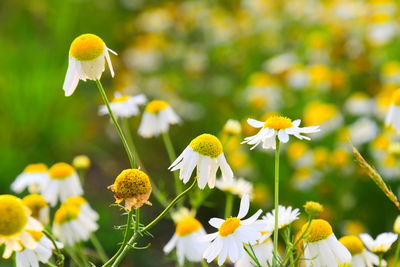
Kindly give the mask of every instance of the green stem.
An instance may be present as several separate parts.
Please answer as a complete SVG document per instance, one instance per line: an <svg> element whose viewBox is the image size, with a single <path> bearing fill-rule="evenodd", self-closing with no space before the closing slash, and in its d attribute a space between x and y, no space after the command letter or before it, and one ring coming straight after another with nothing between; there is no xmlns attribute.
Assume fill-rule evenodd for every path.
<svg viewBox="0 0 400 267"><path fill-rule="evenodd" d="M123 118L121 119L122 123L122 126L129 146L137 162L138 167L139 167L144 170L144 166L139 156L131 133L131 129L128 118Z"/></svg>
<svg viewBox="0 0 400 267"><path fill-rule="evenodd" d="M164 132L163 134L162 132L162 138L168 154L169 159L171 164L175 161L176 157L176 153L171 140L170 136L168 132ZM178 194L181 192L182 192L183 187L178 175L178 172L173 172L173 173L175 180L175 184L176 194Z"/></svg>
<svg viewBox="0 0 400 267"><path fill-rule="evenodd" d="M276 144L275 155L275 179L274 200L275 217L274 230L274 237L273 241L274 245L273 256L273 266L277 266L278 252L278 234L279 228L278 221L279 213L278 215L279 207L279 168L280 146L280 142L277 135L276 135L275 140Z"/></svg>
<svg viewBox="0 0 400 267"><path fill-rule="evenodd" d="M379 256L379 260L378 267L382 267L383 257L383 253L380 253ZM395 266L397 265L392 265Z"/></svg>
<svg viewBox="0 0 400 267"><path fill-rule="evenodd" d="M108 110L109 114L111 118L122 142L127 154L132 168L136 168L136 163L127 141L123 132L110 106L107 96L103 87L100 81L101 80L95 80L96 84L98 88L100 94Z"/></svg>
<svg viewBox="0 0 400 267"><path fill-rule="evenodd" d="M80 259L83 265L83 266L88 267L89 265L88 266L88 261L86 255L85 255L80 243L79 242L75 244L74 249L76 253Z"/></svg>
<svg viewBox="0 0 400 267"><path fill-rule="evenodd" d="M108 258L104 249L97 237L93 232L90 236L90 240L96 250L97 253L99 257L103 264L104 263L108 260Z"/></svg>
<svg viewBox="0 0 400 267"><path fill-rule="evenodd" d="M226 199L225 214L225 218L227 218L231 217L232 213L233 202L234 198L233 194L229 193L228 191L226 194Z"/></svg>
<svg viewBox="0 0 400 267"><path fill-rule="evenodd" d="M61 251L58 247L56 242L51 233L49 232L45 229L43 229L43 232L46 236L52 243L54 247L55 253L57 258L56 263L57 266L62 267L64 266L64 256Z"/></svg>
<svg viewBox="0 0 400 267"><path fill-rule="evenodd" d="M140 218L140 208L136 208L135 211L135 226L134 230L136 234L137 233L139 232Z"/></svg>
<svg viewBox="0 0 400 267"><path fill-rule="evenodd" d="M400 239L399 241L398 239L397 244L396 250L393 263L393 266L397 266L399 258L400 250Z"/></svg>

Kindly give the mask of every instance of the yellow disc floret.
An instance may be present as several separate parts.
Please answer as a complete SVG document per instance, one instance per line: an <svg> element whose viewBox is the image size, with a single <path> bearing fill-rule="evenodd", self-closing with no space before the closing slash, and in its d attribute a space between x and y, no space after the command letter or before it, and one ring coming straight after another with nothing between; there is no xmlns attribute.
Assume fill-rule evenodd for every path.
<svg viewBox="0 0 400 267"><path fill-rule="evenodd" d="M393 94L392 99L392 103L397 106L400 106L400 89L397 89Z"/></svg>
<svg viewBox="0 0 400 267"><path fill-rule="evenodd" d="M90 158L88 156L84 155L79 155L75 157L74 158L72 164L76 169L88 169L90 167L91 163Z"/></svg>
<svg viewBox="0 0 400 267"><path fill-rule="evenodd" d="M271 116L265 121L264 128L268 128L278 130L285 129L289 128L293 126L291 119L287 118L288 117L276 116Z"/></svg>
<svg viewBox="0 0 400 267"><path fill-rule="evenodd" d="M29 164L24 170L24 172L31 173L37 173L46 172L48 169L46 165L42 163L39 163L35 164Z"/></svg>
<svg viewBox="0 0 400 267"><path fill-rule="evenodd" d="M74 205L79 207L87 202L86 201L82 196L73 196L75 197L70 197L66 199L65 203L69 205Z"/></svg>
<svg viewBox="0 0 400 267"><path fill-rule="evenodd" d="M50 178L55 179L64 179L72 175L75 171L75 169L70 165L66 163L61 162L53 165L49 170L49 174Z"/></svg>
<svg viewBox="0 0 400 267"><path fill-rule="evenodd" d="M167 108L169 105L166 101L160 100L154 100L150 102L149 102L146 107L145 110L146 112L155 114L158 113L163 110Z"/></svg>
<svg viewBox="0 0 400 267"><path fill-rule="evenodd" d="M223 148L221 143L219 139L213 135L209 134L202 134L191 141L189 145L196 152L202 155L214 158L218 157L219 155L223 153Z"/></svg>
<svg viewBox="0 0 400 267"><path fill-rule="evenodd" d="M8 236L16 234L22 231L27 223L28 217L28 213L26 208L20 198L10 195L0 195L0 236Z"/></svg>
<svg viewBox="0 0 400 267"><path fill-rule="evenodd" d="M235 217L231 217L227 219L226 219L224 223L223 222L219 229L219 235L223 237L232 234L240 225L241 220Z"/></svg>
<svg viewBox="0 0 400 267"><path fill-rule="evenodd" d="M197 231L198 230L202 227L201 223L196 219L192 217L188 217L184 219L177 223L176 228L176 234L179 236L185 236Z"/></svg>
<svg viewBox="0 0 400 267"><path fill-rule="evenodd" d="M320 203L312 201L307 201L305 205L303 206L307 214L308 214L313 217L317 217L318 216L323 212L324 208Z"/></svg>
<svg viewBox="0 0 400 267"><path fill-rule="evenodd" d="M39 242L40 240L43 236L44 235L43 232L39 231L30 230L26 230L26 232L27 232L33 237L35 241Z"/></svg>
<svg viewBox="0 0 400 267"><path fill-rule="evenodd" d="M59 224L59 225L63 224L72 220L74 220L78 217L80 212L80 208L74 205L63 204L60 208L56 211L54 219L55 223Z"/></svg>
<svg viewBox="0 0 400 267"><path fill-rule="evenodd" d="M316 219L312 220L308 230L307 231L305 239L305 242L310 243L316 242L327 239L333 232L332 229L331 225L326 221L321 219ZM303 227L302 231L305 231L307 227L306 223Z"/></svg>
<svg viewBox="0 0 400 267"><path fill-rule="evenodd" d="M128 169L121 172L116 179L114 185L114 189L116 194L121 198L129 198L139 194L145 194L151 191L151 187L150 180L147 174L140 170L136 169Z"/></svg>
<svg viewBox="0 0 400 267"><path fill-rule="evenodd" d="M41 195L37 194L32 194L25 196L22 200L25 206L27 206L31 211L31 216L35 218L39 218L39 214L41 209L46 207L48 206L45 200Z"/></svg>
<svg viewBox="0 0 400 267"><path fill-rule="evenodd" d="M119 103L127 101L129 98L130 97L126 95L122 95L117 97L116 97L111 101L114 103Z"/></svg>
<svg viewBox="0 0 400 267"><path fill-rule="evenodd" d="M70 47L70 56L71 56L80 61L90 61L95 59L104 54L105 46L103 40L99 37L93 34L82 34L75 39L72 43Z"/></svg>
<svg viewBox="0 0 400 267"><path fill-rule="evenodd" d="M339 243L340 241L349 251L353 256L359 254L364 250L364 246L361 240L357 236L353 235L347 235L349 236L345 236L339 239Z"/></svg>

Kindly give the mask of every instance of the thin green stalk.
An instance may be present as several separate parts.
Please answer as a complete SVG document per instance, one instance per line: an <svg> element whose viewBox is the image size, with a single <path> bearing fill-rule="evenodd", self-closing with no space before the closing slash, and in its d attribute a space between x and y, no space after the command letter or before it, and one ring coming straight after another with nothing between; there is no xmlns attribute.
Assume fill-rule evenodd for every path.
<svg viewBox="0 0 400 267"><path fill-rule="evenodd" d="M135 233L138 233L139 232L140 218L140 208L136 208L135 211L135 225L134 229Z"/></svg>
<svg viewBox="0 0 400 267"><path fill-rule="evenodd" d="M204 259L202 259L201 262L201 266L204 267L208 267L208 265Z"/></svg>
<svg viewBox="0 0 400 267"><path fill-rule="evenodd" d="M144 167L144 166L139 156L132 136L131 129L128 118L123 118L121 119L122 123L122 126L126 136L128 144L137 162L138 167L140 167L143 171Z"/></svg>
<svg viewBox="0 0 400 267"><path fill-rule="evenodd" d="M103 87L100 81L101 80L95 80L96 84L98 88L100 94L108 110L110 116L118 133L121 140L128 156L130 163L130 164L132 168L136 168L136 163L127 141L123 132L110 106L107 96Z"/></svg>
<svg viewBox="0 0 400 267"><path fill-rule="evenodd" d="M278 252L278 235L279 227L278 222L279 212L279 168L280 146L280 142L277 136L276 136L275 140L276 144L275 155L275 179L274 200L275 217L274 230L274 237L273 241L274 245L273 256L273 266L277 266Z"/></svg>
<svg viewBox="0 0 400 267"><path fill-rule="evenodd" d="M176 153L171 140L170 136L168 132L166 132L162 134L162 138L168 154L169 159L171 164L175 161L176 157ZM175 180L175 184L176 194L178 194L183 191L182 190L183 188L182 183L179 178L178 176L178 172L173 172L173 173Z"/></svg>
<svg viewBox="0 0 400 267"><path fill-rule="evenodd" d="M54 247L55 253L57 259L56 260L56 265L60 267L63 267L64 265L64 256L61 251L57 245L56 241L55 240L50 232L49 232L45 229L44 228L43 232L46 236L52 243Z"/></svg>
<svg viewBox="0 0 400 267"><path fill-rule="evenodd" d="M80 259L83 264L83 266L89 267L87 266L89 266L88 261L86 255L85 255L80 243L79 242L75 244L74 249L74 250Z"/></svg>
<svg viewBox="0 0 400 267"><path fill-rule="evenodd" d="M228 192L226 193L226 197L225 214L225 218L227 218L231 217L232 213L233 202L234 198L233 194L232 194Z"/></svg>
<svg viewBox="0 0 400 267"><path fill-rule="evenodd" d="M312 221L313 217L309 216L308 219L307 225L305 229L300 236L292 245L290 248L291 252L285 255L284 259L283 259L282 263L285 264L287 260L289 260L290 253L292 255L293 255L293 251L297 248L298 244L304 239L308 231Z"/></svg>
<svg viewBox="0 0 400 267"><path fill-rule="evenodd" d="M383 253L380 253L379 256L379 260L378 267L382 267L383 257ZM396 266L395 264L394 266Z"/></svg>
<svg viewBox="0 0 400 267"><path fill-rule="evenodd" d="M97 237L93 232L90 236L90 240L94 247L99 257L103 264L104 263L108 260L108 258L104 249Z"/></svg>
<svg viewBox="0 0 400 267"><path fill-rule="evenodd" d="M397 245L394 258L393 265L394 266L398 267L397 266L399 258L400 250L400 240L398 240L397 243Z"/></svg>

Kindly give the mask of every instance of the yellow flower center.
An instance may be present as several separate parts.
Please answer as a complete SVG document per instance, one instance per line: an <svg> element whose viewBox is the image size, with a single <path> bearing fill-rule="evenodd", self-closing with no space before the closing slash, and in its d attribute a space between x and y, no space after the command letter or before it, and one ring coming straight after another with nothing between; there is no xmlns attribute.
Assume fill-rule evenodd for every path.
<svg viewBox="0 0 400 267"><path fill-rule="evenodd" d="M166 101L160 100L154 100L150 102L149 102L146 107L145 110L146 112L155 114L158 113L163 110L167 108L169 105Z"/></svg>
<svg viewBox="0 0 400 267"><path fill-rule="evenodd" d="M304 123L306 126L319 125L320 125L331 119L332 119L337 116L338 112L337 108L336 106L332 104L328 104L320 102L310 102L306 107L304 111Z"/></svg>
<svg viewBox="0 0 400 267"><path fill-rule="evenodd" d="M114 103L119 103L127 101L129 98L130 97L126 95L122 95L117 97L116 97L111 101Z"/></svg>
<svg viewBox="0 0 400 267"><path fill-rule="evenodd" d="M75 171L75 169L70 165L66 163L60 162L62 163L57 163L52 166L49 170L49 174L50 178L55 179L64 179L72 175Z"/></svg>
<svg viewBox="0 0 400 267"><path fill-rule="evenodd" d="M308 148L306 144L302 142L293 142L288 148L288 155L291 159L296 160L300 159L303 155L307 152Z"/></svg>
<svg viewBox="0 0 400 267"><path fill-rule="evenodd" d="M79 216L80 210L80 208L74 205L63 204L60 208L56 211L54 219L55 222L60 225L75 219Z"/></svg>
<svg viewBox="0 0 400 267"><path fill-rule="evenodd" d="M26 208L20 198L10 195L0 195L0 236L9 236L21 232L27 223L28 217L28 213Z"/></svg>
<svg viewBox="0 0 400 267"><path fill-rule="evenodd" d="M323 212L324 208L320 203L312 201L307 201L305 205L303 206L307 214L309 214L311 216L316 217L320 215Z"/></svg>
<svg viewBox="0 0 400 267"><path fill-rule="evenodd" d="M227 236L233 233L240 225L241 220L235 217L231 217L227 219L226 219L224 223L220 226L219 231L219 235L223 237Z"/></svg>
<svg viewBox="0 0 400 267"><path fill-rule="evenodd" d="M213 135L209 134L202 134L191 141L189 145L196 152L202 155L214 158L218 157L219 155L223 153L223 148L221 143L219 139Z"/></svg>
<svg viewBox="0 0 400 267"><path fill-rule="evenodd" d="M75 157L74 157L72 165L77 169L88 169L90 167L91 163L90 158L88 156L84 155L79 155Z"/></svg>
<svg viewBox="0 0 400 267"><path fill-rule="evenodd" d="M285 129L289 128L293 126L291 119L287 118L288 117L276 116L271 116L265 121L264 128L268 128L278 130Z"/></svg>
<svg viewBox="0 0 400 267"><path fill-rule="evenodd" d="M147 174L140 170L136 169L128 169L121 172L116 179L114 183L114 191L119 197L124 199L133 197L139 194L146 194L150 192L152 187L151 186L150 180Z"/></svg>
<svg viewBox="0 0 400 267"><path fill-rule="evenodd" d="M201 224L198 220L192 217L188 217L184 219L177 223L176 230L176 234L179 236L185 236L197 231L198 230L200 229L202 225Z"/></svg>
<svg viewBox="0 0 400 267"><path fill-rule="evenodd" d="M400 89L397 89L393 94L392 99L392 103L397 106L400 106Z"/></svg>
<svg viewBox="0 0 400 267"><path fill-rule="evenodd" d="M66 199L65 203L68 205L74 205L79 207L84 204L86 203L86 201L83 197L79 196L73 196L75 197L70 197Z"/></svg>
<svg viewBox="0 0 400 267"><path fill-rule="evenodd" d="M328 222L324 220L320 219L313 219L311 223L305 237L305 242L310 243L316 242L327 239L332 233L333 233L332 228ZM305 231L307 227L307 224L305 224L302 229L302 231Z"/></svg>
<svg viewBox="0 0 400 267"><path fill-rule="evenodd" d="M45 200L41 195L37 194L32 194L24 197L22 200L25 206L27 206L31 211L31 216L35 218L39 218L39 214L41 209L48 206Z"/></svg>
<svg viewBox="0 0 400 267"><path fill-rule="evenodd" d="M349 251L352 255L355 255L359 254L364 250L364 246L361 240L357 236L353 235L347 235L349 236L345 236L339 239L339 243L340 241Z"/></svg>
<svg viewBox="0 0 400 267"><path fill-rule="evenodd" d="M30 230L26 230L26 232L27 232L33 237L35 241L39 242L41 238L42 238L44 234L42 232L38 231Z"/></svg>
<svg viewBox="0 0 400 267"><path fill-rule="evenodd" d="M31 164L27 166L24 170L24 172L31 173L37 173L46 172L48 169L46 165L41 163L37 163L39 164Z"/></svg>
<svg viewBox="0 0 400 267"><path fill-rule="evenodd" d="M105 46L103 40L99 37L93 34L82 34L75 39L72 43L70 47L70 56L71 56L80 61L88 61L93 60L104 54Z"/></svg>

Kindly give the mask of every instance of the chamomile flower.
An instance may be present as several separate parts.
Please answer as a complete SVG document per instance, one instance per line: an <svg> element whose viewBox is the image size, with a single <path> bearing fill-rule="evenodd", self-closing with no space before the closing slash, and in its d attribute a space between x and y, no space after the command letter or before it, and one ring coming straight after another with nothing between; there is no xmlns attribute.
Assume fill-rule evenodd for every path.
<svg viewBox="0 0 400 267"><path fill-rule="evenodd" d="M51 206L55 206L59 198L62 203L66 199L71 196L83 195L83 190L79 178L74 168L70 165L66 163L61 162L53 165L49 170L49 175L45 184L42 191L42 195Z"/></svg>
<svg viewBox="0 0 400 267"><path fill-rule="evenodd" d="M331 225L327 221L320 219L315 219L311 221L304 239L304 262L306 267L315 267L338 266L338 264L347 264L351 262L351 255L349 251L337 240L332 230ZM304 232L307 228L307 224L304 224L302 231Z"/></svg>
<svg viewBox="0 0 400 267"><path fill-rule="evenodd" d="M276 143L274 138L278 137L279 141L286 144L289 140L289 135L293 135L299 139L303 139L310 140L310 138L301 134L306 133L314 133L319 132L319 126L303 127L299 127L301 120L296 120L292 122L292 120L286 117L278 116L271 116L264 122L259 121L252 119L247 120L248 124L255 128L262 128L255 136L246 137L242 143L246 143L252 146L252 150L262 142L264 149L275 149Z"/></svg>
<svg viewBox="0 0 400 267"><path fill-rule="evenodd" d="M216 187L222 191L226 192L231 193L240 197L242 197L247 194L251 197L252 195L253 187L252 183L242 178L233 178L231 179L220 179L216 181Z"/></svg>
<svg viewBox="0 0 400 267"><path fill-rule="evenodd" d="M139 135L145 138L150 138L159 135L168 131L170 125L177 124L181 122L180 118L166 101L160 100L153 100L147 104L138 130Z"/></svg>
<svg viewBox="0 0 400 267"><path fill-rule="evenodd" d="M51 240L45 236L42 232L36 231L27 231L32 236L36 243L36 247L33 249L29 249L25 248L25 249L21 251L16 253L16 267L35 267L39 266L39 262L47 263L52 255L52 252L55 248ZM56 241L57 248L62 248L63 244Z"/></svg>
<svg viewBox="0 0 400 267"><path fill-rule="evenodd" d="M112 110L116 117L123 118L128 118L139 114L139 106L144 105L147 101L145 94L140 94L135 96L123 95L119 93L115 93L113 100L110 103L111 110ZM105 104L99 107L99 114L104 115L108 114L108 110Z"/></svg>
<svg viewBox="0 0 400 267"><path fill-rule="evenodd" d="M179 264L183 266L185 259L191 262L197 262L201 261L203 253L209 245L209 242L203 242L201 239L205 237L206 233L201 223L195 218L191 216L184 217L186 218L181 218L176 224L176 229L175 233L169 242L165 246L163 250L166 254L170 253L175 247L177 255Z"/></svg>
<svg viewBox="0 0 400 267"><path fill-rule="evenodd" d="M75 39L71 44L69 52L69 59L68 68L63 87L64 92L65 90L65 96L71 96L75 90L80 80L86 81L87 79L92 80L99 80L105 68L105 60L106 60L113 78L114 73L109 54L109 52L116 53L107 47L103 40L99 37L93 34L82 34Z"/></svg>
<svg viewBox="0 0 400 267"><path fill-rule="evenodd" d="M244 244L254 245L262 237L261 232L265 227L265 224L257 220L263 211L259 210L253 215L247 219L241 220L248 214L250 203L248 195L244 195L241 200L239 212L237 217L231 217L226 219L214 218L210 219L209 224L218 229L218 232L207 235L207 237L203 240L212 241L211 245L206 250L203 256L207 261L209 263L218 257L218 265L222 265L228 257L233 264L243 257L245 253Z"/></svg>
<svg viewBox="0 0 400 267"><path fill-rule="evenodd" d="M366 249L365 248L360 238L354 235L349 235L343 237L339 239L339 243L340 242L348 249L352 256L351 266L354 267L371 267L375 265L379 265L379 257L376 255L370 252ZM386 266L386 262L384 261L383 260L382 266Z"/></svg>
<svg viewBox="0 0 400 267"><path fill-rule="evenodd" d="M88 202L87 203L86 199L81 196L73 196L75 197L70 197L66 199L65 204L70 205L74 205L80 208L80 210L83 214L85 217L89 218L94 221L96 221L100 218L99 217L98 213L94 210L92 208Z"/></svg>
<svg viewBox="0 0 400 267"><path fill-rule="evenodd" d="M397 89L393 94L392 98L392 102L389 108L389 110L386 116L386 122L385 120L386 125L389 125L393 127L397 132L398 133L400 133L400 89Z"/></svg>
<svg viewBox="0 0 400 267"><path fill-rule="evenodd" d="M28 165L20 175L18 175L14 182L10 185L12 190L17 193L21 193L24 189L28 187L28 191L31 193L39 193L41 190L45 181L49 178L47 173L48 169L46 165L41 163L37 164L32 164Z"/></svg>
<svg viewBox="0 0 400 267"><path fill-rule="evenodd" d="M53 231L54 235L58 237L64 244L68 246L72 246L78 242L85 241L89 239L91 233L96 231L98 228L96 221L85 213L81 206L69 203L63 203L60 207L55 214L53 226Z"/></svg>
<svg viewBox="0 0 400 267"><path fill-rule="evenodd" d="M36 245L36 242L28 232L29 230L42 231L43 227L38 221L29 216L30 212L28 208L26 208L21 199L11 195L0 195L0 246L4 244L5 248L3 254L3 258L8 259L14 251L20 251L26 248L31 249L35 249Z"/></svg>
<svg viewBox="0 0 400 267"><path fill-rule="evenodd" d="M191 141L190 143L175 161L171 165L169 168L172 171L180 170L179 178L186 184L188 182L195 167L197 167L197 173L198 185L200 189L204 189L207 183L210 188L214 188L216 181L216 174L219 167L222 173L222 179L229 180L233 178L233 173L225 158L222 145L219 139L213 135L209 134L202 134Z"/></svg>
<svg viewBox="0 0 400 267"><path fill-rule="evenodd" d="M271 240L271 238L267 238L265 241L261 242L257 242L256 244L251 247L258 261L261 265L263 267L268 267L272 266L273 254L273 243ZM237 267L250 267L257 266L257 265L251 257L246 253L240 260L236 262L234 266Z"/></svg>
<svg viewBox="0 0 400 267"><path fill-rule="evenodd" d="M26 196L22 199L22 200L25 206L29 208L31 212L31 216L45 225L49 223L49 216L50 210L48 205L45 199L41 195L37 194L31 194Z"/></svg>
<svg viewBox="0 0 400 267"><path fill-rule="evenodd" d="M278 225L279 229L281 229L289 225L294 221L298 219L300 213L298 208L294 209L291 207L285 207L280 205L278 209ZM267 225L274 225L275 219L275 210L271 211L273 212L268 212L262 219L264 220Z"/></svg>
<svg viewBox="0 0 400 267"><path fill-rule="evenodd" d="M388 251L392 245L397 239L398 235L394 233L386 232L387 233L383 233L379 234L375 240L368 234L366 233L360 234L361 239L365 245L371 252L379 254L380 253L384 253Z"/></svg>

